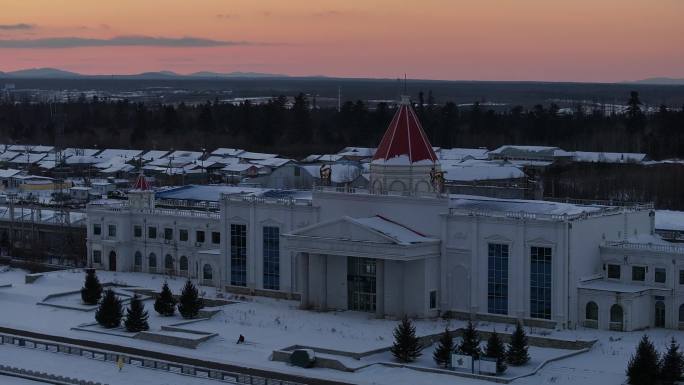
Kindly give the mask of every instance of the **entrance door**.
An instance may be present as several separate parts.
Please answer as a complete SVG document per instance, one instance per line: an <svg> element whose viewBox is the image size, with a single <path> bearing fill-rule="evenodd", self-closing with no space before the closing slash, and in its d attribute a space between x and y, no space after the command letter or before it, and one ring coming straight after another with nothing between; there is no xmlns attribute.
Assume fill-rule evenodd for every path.
<svg viewBox="0 0 684 385"><path fill-rule="evenodd" d="M109 255L109 270L112 271L116 271L116 253L113 251L111 251Z"/></svg>
<svg viewBox="0 0 684 385"><path fill-rule="evenodd" d="M376 308L376 263L374 259L353 257L348 257L347 275L348 299L348 309L352 310L370 312L375 312Z"/></svg>
<svg viewBox="0 0 684 385"><path fill-rule="evenodd" d="M665 327L665 306L663 302L658 300L655 304L655 327Z"/></svg>

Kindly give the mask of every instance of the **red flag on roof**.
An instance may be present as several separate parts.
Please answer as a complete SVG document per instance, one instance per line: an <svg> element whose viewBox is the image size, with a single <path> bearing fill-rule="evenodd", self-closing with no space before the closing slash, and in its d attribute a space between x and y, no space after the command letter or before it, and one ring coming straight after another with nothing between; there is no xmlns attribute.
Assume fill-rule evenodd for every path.
<svg viewBox="0 0 684 385"><path fill-rule="evenodd" d="M419 121L415 112L409 102L407 97L402 97L402 101L380 143L372 160L386 161L394 158L405 159L410 164L421 161L426 160L433 162L437 162L437 157Z"/></svg>

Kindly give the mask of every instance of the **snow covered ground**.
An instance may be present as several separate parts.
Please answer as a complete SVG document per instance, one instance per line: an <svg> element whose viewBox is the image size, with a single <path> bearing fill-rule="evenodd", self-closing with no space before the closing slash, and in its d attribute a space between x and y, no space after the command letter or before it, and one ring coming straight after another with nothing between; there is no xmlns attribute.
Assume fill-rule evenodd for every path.
<svg viewBox="0 0 684 385"><path fill-rule="evenodd" d="M0 288L0 325L69 337L119 344L232 364L363 384L482 384L486 382L441 374L420 372L405 368L397 368L375 365L350 373L319 368L303 369L268 360L272 351L296 344L358 352L390 346L396 321L375 319L372 315L358 312L332 312L322 313L300 310L293 301L246 297L237 298L238 303L225 306L210 320L188 325L187 328L218 333L218 336L202 344L195 350L159 344L140 340L73 330L71 328L80 324L93 322L95 313L35 305L49 294L77 290L83 285L84 273L79 270L48 273L32 284L24 284L25 272L14 269L3 272L0 268L0 282L11 283L12 287ZM562 385L595 384L608 385L622 383L627 362L641 336L641 332L623 333L584 329L559 331L527 330L531 333L548 333L550 338L576 339L597 339L595 346L588 352L548 364L536 375L516 380L514 384L547 384ZM100 282L114 282L159 290L166 277L139 273L116 273L99 271ZM418 335L439 333L448 325L453 329L463 326L463 321L418 320L416 324ZM656 347L663 349L672 335L684 344L684 332L657 329L646 332L653 337ZM105 364L83 358L28 351L24 354L59 356L64 368ZM532 367L543 360L563 354L559 349L543 349L532 347ZM391 361L388 352L356 361L356 367L379 361ZM510 325L479 323L478 328L488 330L495 329L501 332L511 331ZM434 368L431 357L432 347L427 349L417 364ZM168 283L174 293L179 293L185 281L180 278L169 278ZM31 361L40 370L49 371L53 358ZM160 324L149 300L144 303L151 316L153 330ZM210 298L217 294L215 288L201 287L200 291ZM105 375L106 371L94 369L94 373L103 375L95 379L113 384ZM172 383L191 384L188 377L178 376ZM235 343L240 333L246 337L247 343L239 345ZM147 369L137 369L155 376L165 374ZM0 351L19 348L0 346ZM0 352L0 363L6 359ZM516 374L519 369L515 368L509 374Z"/></svg>

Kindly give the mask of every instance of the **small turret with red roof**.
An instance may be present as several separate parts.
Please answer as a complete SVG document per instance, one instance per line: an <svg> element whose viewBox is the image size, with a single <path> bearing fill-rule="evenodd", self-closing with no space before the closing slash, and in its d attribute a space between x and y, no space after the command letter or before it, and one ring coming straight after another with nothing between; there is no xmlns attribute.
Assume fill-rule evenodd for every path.
<svg viewBox="0 0 684 385"><path fill-rule="evenodd" d="M371 162L370 169L370 190L376 193L397 193L410 195L440 191L437 175L441 176L441 169L437 155L433 149L407 96L402 96L396 112L380 142Z"/></svg>
<svg viewBox="0 0 684 385"><path fill-rule="evenodd" d="M142 171L141 171L133 185L132 189L127 192L130 209L153 209L155 206L155 194L154 192Z"/></svg>

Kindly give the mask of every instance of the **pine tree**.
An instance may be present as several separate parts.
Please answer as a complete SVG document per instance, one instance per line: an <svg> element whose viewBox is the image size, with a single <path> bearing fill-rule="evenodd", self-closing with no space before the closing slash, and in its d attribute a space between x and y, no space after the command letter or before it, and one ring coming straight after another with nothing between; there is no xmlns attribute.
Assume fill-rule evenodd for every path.
<svg viewBox="0 0 684 385"><path fill-rule="evenodd" d="M413 361L421 355L422 346L420 344L415 332L415 327L409 319L405 315L401 322L395 327L393 334L395 340L390 350L395 358L401 362L407 363Z"/></svg>
<svg viewBox="0 0 684 385"><path fill-rule="evenodd" d="M436 364L445 368L447 368L451 358L451 355L454 350L453 336L447 327L444 332L440 338L438 345L433 354L433 358Z"/></svg>
<svg viewBox="0 0 684 385"><path fill-rule="evenodd" d="M496 365L497 373L502 373L506 370L507 366L505 362L506 356L506 350L503 342L495 330L487 340L487 344L485 350L485 356L491 358L496 358Z"/></svg>
<svg viewBox="0 0 684 385"><path fill-rule="evenodd" d="M172 316L175 312L176 300L173 295L166 282L163 285L160 295L156 299L154 304L154 308L156 312L163 316Z"/></svg>
<svg viewBox="0 0 684 385"><path fill-rule="evenodd" d="M658 354L653 344L649 339L647 335L644 335L641 340L634 355L630 358L626 372L629 384L636 385L650 385L654 383L659 373L659 369Z"/></svg>
<svg viewBox="0 0 684 385"><path fill-rule="evenodd" d="M197 288L194 286L190 280L188 280L185 285L179 300L178 310L182 317L187 319L191 318L195 318L198 314L199 310L203 308L203 301L199 297Z"/></svg>
<svg viewBox="0 0 684 385"><path fill-rule="evenodd" d="M105 293L95 314L96 321L102 326L106 328L112 328L120 326L123 314L123 310L121 302L112 289L108 289Z"/></svg>
<svg viewBox="0 0 684 385"><path fill-rule="evenodd" d="M684 367L684 360L682 354L679 350L679 346L673 336L667 351L663 357L660 366L660 380L663 385L672 385L681 378Z"/></svg>
<svg viewBox="0 0 684 385"><path fill-rule="evenodd" d="M515 366L521 366L528 362L530 358L528 352L528 340L521 323L518 322L515 330L511 336L511 341L508 347L507 354L507 360L510 365Z"/></svg>
<svg viewBox="0 0 684 385"><path fill-rule="evenodd" d="M463 333L462 342L458 345L457 351L461 354L468 355L475 359L479 358L481 353L480 344L481 340L479 335L472 322L473 321L468 321L467 327L464 329Z"/></svg>
<svg viewBox="0 0 684 385"><path fill-rule="evenodd" d="M126 330L130 332L137 332L144 331L149 329L148 321L148 314L145 310L144 305L138 296L134 294L134 296L131 300L130 305L127 309L127 314L124 323Z"/></svg>
<svg viewBox="0 0 684 385"><path fill-rule="evenodd" d="M81 296L82 300L85 304L92 305L96 305L101 298L103 289L96 274L95 269L86 269L86 275L84 285L81 290Z"/></svg>

